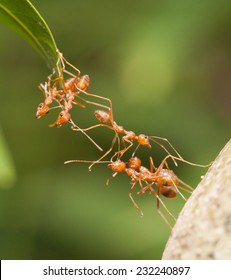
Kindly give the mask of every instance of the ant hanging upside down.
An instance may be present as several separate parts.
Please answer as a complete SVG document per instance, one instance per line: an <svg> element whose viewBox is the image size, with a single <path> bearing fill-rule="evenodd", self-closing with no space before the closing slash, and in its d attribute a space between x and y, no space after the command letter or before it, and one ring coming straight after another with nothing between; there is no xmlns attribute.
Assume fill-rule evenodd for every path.
<svg viewBox="0 0 231 280"><path fill-rule="evenodd" d="M86 99L80 95L83 94L88 97L100 99L108 102L112 108L111 100L107 98L98 95L92 94L87 92L90 84L90 79L88 75L81 76L80 70L68 62L58 50L57 51L59 58L56 64L56 68L54 68L52 73L48 76L48 80L44 84L40 84L39 88L44 96L44 101L38 105L36 114L36 118L38 119L47 114L51 109L55 109L60 108L61 112L59 113L56 121L49 126L54 126L58 127L58 128L67 123L69 123L73 126L71 128L75 131L77 130L82 132L98 149L102 151L102 148L92 140L90 136L77 125L76 125L72 119L70 111L74 104L82 108L86 108L86 106L75 99L77 98L87 104L91 104L103 108L109 108L106 105ZM57 106L50 107L54 100L57 104ZM70 71L65 69L67 65L70 69ZM74 70L74 73L70 72Z"/></svg>

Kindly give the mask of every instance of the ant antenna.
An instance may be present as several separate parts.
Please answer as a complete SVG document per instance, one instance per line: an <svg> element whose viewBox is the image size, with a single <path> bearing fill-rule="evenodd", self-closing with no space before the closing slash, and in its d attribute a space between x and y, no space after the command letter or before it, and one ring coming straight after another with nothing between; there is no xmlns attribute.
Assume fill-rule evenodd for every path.
<svg viewBox="0 0 231 280"><path fill-rule="evenodd" d="M68 160L64 162L64 164L75 163L77 162L82 163L92 163L95 161L85 160ZM111 161L101 161L98 163L111 163Z"/></svg>

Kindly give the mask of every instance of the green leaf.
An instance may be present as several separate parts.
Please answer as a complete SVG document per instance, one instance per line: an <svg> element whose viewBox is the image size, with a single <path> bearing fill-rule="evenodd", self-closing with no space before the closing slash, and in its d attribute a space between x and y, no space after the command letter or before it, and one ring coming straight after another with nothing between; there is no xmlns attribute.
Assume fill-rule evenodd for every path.
<svg viewBox="0 0 231 280"><path fill-rule="evenodd" d="M28 42L34 47L45 60L50 68L53 68L57 60L58 56L56 51L57 47L52 34L48 26L37 10L35 8L28 0L0 0L0 21L18 33Z"/></svg>

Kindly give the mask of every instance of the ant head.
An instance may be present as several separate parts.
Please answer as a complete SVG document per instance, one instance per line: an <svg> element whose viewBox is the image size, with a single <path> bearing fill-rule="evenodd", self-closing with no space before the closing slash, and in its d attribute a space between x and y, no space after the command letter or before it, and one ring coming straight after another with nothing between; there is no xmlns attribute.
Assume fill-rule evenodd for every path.
<svg viewBox="0 0 231 280"><path fill-rule="evenodd" d="M135 170L140 168L141 164L141 160L137 157L134 157L130 158L127 164L129 168L135 169Z"/></svg>
<svg viewBox="0 0 231 280"><path fill-rule="evenodd" d="M151 148L151 146L149 142L149 137L143 134L140 134L137 139L138 143L143 146L148 146L146 147Z"/></svg>
<svg viewBox="0 0 231 280"><path fill-rule="evenodd" d="M106 166L111 169L113 171L118 173L122 172L126 170L126 164L122 161L118 160L116 161L111 163Z"/></svg>
<svg viewBox="0 0 231 280"><path fill-rule="evenodd" d="M72 92L76 90L76 81L78 77L76 76L77 77L72 77L65 80L64 83L63 88L64 86L65 91L70 91Z"/></svg>
<svg viewBox="0 0 231 280"><path fill-rule="evenodd" d="M90 85L90 80L89 75L84 75L80 77L77 82L77 88L83 91L87 91Z"/></svg>
<svg viewBox="0 0 231 280"><path fill-rule="evenodd" d="M38 106L36 114L36 118L38 119L42 117L44 115L48 113L50 109L45 103L40 103Z"/></svg>
<svg viewBox="0 0 231 280"><path fill-rule="evenodd" d="M95 112L94 113L96 118L102 123L107 124L105 123L110 123L111 119L111 117L110 113L103 110L95 110Z"/></svg>
<svg viewBox="0 0 231 280"><path fill-rule="evenodd" d="M69 113L66 111L64 110L60 112L57 119L55 123L56 127L58 127L58 128L62 126L64 124L70 121L71 117Z"/></svg>

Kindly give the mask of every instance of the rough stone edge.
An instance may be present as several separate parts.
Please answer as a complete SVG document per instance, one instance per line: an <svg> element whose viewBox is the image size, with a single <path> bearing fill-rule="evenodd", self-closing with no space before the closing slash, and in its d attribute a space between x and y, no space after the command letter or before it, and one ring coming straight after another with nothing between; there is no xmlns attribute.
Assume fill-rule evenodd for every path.
<svg viewBox="0 0 231 280"><path fill-rule="evenodd" d="M231 139L221 151L198 186L194 191L182 210L172 231L161 259L231 259Z"/></svg>

